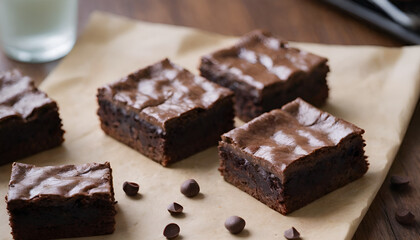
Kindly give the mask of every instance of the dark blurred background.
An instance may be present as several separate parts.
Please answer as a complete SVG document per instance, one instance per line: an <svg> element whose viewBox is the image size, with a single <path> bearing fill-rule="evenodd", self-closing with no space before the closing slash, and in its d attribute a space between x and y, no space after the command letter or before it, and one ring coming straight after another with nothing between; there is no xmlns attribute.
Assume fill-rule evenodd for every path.
<svg viewBox="0 0 420 240"><path fill-rule="evenodd" d="M309 42L340 44L361 44L389 46L397 46L408 43L400 38L388 33L384 30L362 21L350 14L322 0L211 0L204 1L200 0L118 0L89 0L80 5L80 25L84 24L91 11L96 10L107 11L137 19L154 22L182 25L229 35L240 35L256 28L262 28L267 29L290 40ZM400 0L398 5L404 9L412 9L415 5L417 10L420 9L420 0ZM338 2L360 2L367 6L371 5L368 0L338 0Z"/></svg>

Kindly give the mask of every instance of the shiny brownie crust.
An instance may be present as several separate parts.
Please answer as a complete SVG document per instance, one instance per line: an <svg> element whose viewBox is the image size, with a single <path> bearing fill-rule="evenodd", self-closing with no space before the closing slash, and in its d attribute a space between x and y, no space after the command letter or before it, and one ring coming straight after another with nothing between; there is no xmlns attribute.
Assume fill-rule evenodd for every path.
<svg viewBox="0 0 420 240"><path fill-rule="evenodd" d="M343 126L343 132L342 137L334 142L315 147L305 146L309 142L323 141L322 137L336 137L332 131L327 135L317 135L325 124L316 122L320 125L310 130L314 137L303 144L304 140L300 139L301 143L294 146L290 144L286 146L281 143L276 146L268 144L264 145L264 140L260 140L262 147L258 147L246 139L254 138L258 140L258 129L266 123L266 127L276 128L280 132L284 133L284 128L274 126L271 118L276 117L280 118L284 117L288 122L283 124L292 132L300 132L301 136L295 136L296 139L309 135L301 133L306 129L313 126L312 119L300 119L303 125L307 122L308 126L293 126L300 121L294 122L290 119L298 118L309 105L300 100L291 103L299 106L301 112L290 115L290 105L286 105L283 109L264 114L250 122L248 126L238 130L234 130L222 136L222 140L219 144L219 155L221 162L219 169L225 180L254 197L271 208L285 215L294 211L338 188L363 176L369 168L363 149L365 145L362 135L364 131L351 124L325 113L316 118L316 121L332 122L337 124L330 127L338 126L337 131ZM284 144L291 143L292 135L284 137L289 141ZM265 147L270 146L271 151L260 151ZM274 134L274 138L280 141L279 134ZM289 149L296 152L296 148L298 153L288 153ZM322 111L315 111L311 113L316 115ZM306 149L309 153L302 153ZM278 154L271 155L274 151Z"/></svg>
<svg viewBox="0 0 420 240"><path fill-rule="evenodd" d="M240 149L236 149L223 142L219 145L219 154L221 161L221 165L219 169L225 180L257 199L271 208L285 215L290 213L300 208L332 191L345 185L363 176L367 170L366 159L363 153L364 141L360 136L355 135L345 139L341 145L336 148L329 149L307 157L302 161L317 161L316 167L307 169L303 168L293 173L293 176L284 183L280 178L274 175L260 166L253 163L244 156L241 157Z"/></svg>
<svg viewBox="0 0 420 240"><path fill-rule="evenodd" d="M38 90L34 85L33 81L28 77L22 76L20 72L16 71L11 71L0 74L0 165L11 162L60 145L64 141L63 136L64 133L58 111L58 107L55 101L51 100L46 94Z"/></svg>
<svg viewBox="0 0 420 240"><path fill-rule="evenodd" d="M110 136L127 145L164 166L185 158L214 145L220 140L220 135L232 129L234 116L233 103L233 93L229 90L219 86L201 77L196 76L166 59L160 62L134 73L123 79L108 86L99 89L97 95L99 106L98 113L103 131Z"/></svg>
<svg viewBox="0 0 420 240"><path fill-rule="evenodd" d="M115 203L112 182L112 172L109 163L101 164L94 163L75 166L71 165L44 167L36 167L32 165L18 163L14 163L12 167L12 174L6 199L8 212L9 212L13 238L17 240L38 239L51 239L94 236L113 233L115 228Z"/></svg>
<svg viewBox="0 0 420 240"><path fill-rule="evenodd" d="M152 124L138 117L138 113L114 105L113 103L103 99L98 95L99 107L98 114L101 120L101 128L108 135L138 151L148 157L164 166L171 164L201 151L211 146L217 145L217 142L222 134L232 129L234 116L232 107L233 103L232 97L221 100L210 109L205 111L198 109L183 115L164 131L159 127Z"/></svg>
<svg viewBox="0 0 420 240"><path fill-rule="evenodd" d="M240 42L231 48L223 49L203 57L202 56L200 67L200 75L220 85L231 89L235 94L235 113L242 121L249 121L263 113L282 106L298 97L299 97L315 106L322 106L327 99L329 90L327 85L326 78L329 68L327 64L327 59L289 46L286 41L273 37L270 33L262 31L254 31L241 38ZM266 61L260 59L263 57L268 60L268 55L272 60L271 65L278 61L277 68L286 69L287 73L282 76L279 72L278 77L266 67L262 67ZM270 45L279 45L275 49L265 46ZM251 51L253 57L249 57ZM277 66L273 65L272 70Z"/></svg>

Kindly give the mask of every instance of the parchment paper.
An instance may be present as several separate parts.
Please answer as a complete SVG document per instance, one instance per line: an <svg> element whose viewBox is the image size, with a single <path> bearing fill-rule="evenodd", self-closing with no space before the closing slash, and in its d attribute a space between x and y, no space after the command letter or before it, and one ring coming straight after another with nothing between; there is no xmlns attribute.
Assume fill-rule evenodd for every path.
<svg viewBox="0 0 420 240"><path fill-rule="evenodd" d="M116 230L114 234L92 239L164 239L162 232L166 224L175 221L181 228L181 239L284 239L283 231L293 226L298 229L304 239L350 239L368 208L383 181L401 142L419 96L420 84L420 47L388 48L362 46L356 47L332 46L309 44L296 44L300 47L329 58L331 70L328 81L331 90L328 104L322 109L356 124L365 129L366 150L371 167L365 177L325 196L288 216L281 215L230 184L225 183L217 170L218 160L216 147L205 150L168 168L164 168L128 147L105 135L100 129L97 114L96 89L101 86L166 57L196 73L200 56L222 47L230 46L236 39L187 28L139 22L103 13L95 13L73 50L39 87L58 102L64 125L66 141L63 146L25 159L20 161L41 166L110 161L113 171L115 192L118 208ZM232 215L242 216L247 221L246 230L237 236L229 234L223 226L225 219ZM197 179L203 193L191 200L179 193L180 183L189 178ZM0 227L1 239L11 239L5 202L0 200ZM141 195L137 198L127 197L122 190L122 183L127 180L139 182ZM0 167L0 196L6 196L11 164ZM178 218L171 217L165 208L174 200L184 206L185 216Z"/></svg>

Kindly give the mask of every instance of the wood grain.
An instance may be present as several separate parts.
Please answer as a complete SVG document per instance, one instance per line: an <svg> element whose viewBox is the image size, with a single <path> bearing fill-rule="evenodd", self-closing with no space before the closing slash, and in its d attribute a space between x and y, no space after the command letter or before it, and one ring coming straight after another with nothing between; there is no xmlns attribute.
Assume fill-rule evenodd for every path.
<svg viewBox="0 0 420 240"><path fill-rule="evenodd" d="M109 12L145 21L186 26L229 35L240 35L257 28L267 29L287 39L295 41L331 44L360 45L402 46L403 43L386 34L335 9L318 1L307 0L183 0L91 0L79 2L79 32L83 29L91 12L96 10ZM408 191L398 192L389 189L389 175L355 234L353 239L420 239L420 225L418 220L416 226L406 227L401 225L395 221L394 213L397 208L404 207L411 209L420 220L420 209L418 205L420 198L420 107L418 103L416 110L400 150L389 174L408 175L411 179L411 187ZM38 85L56 65L60 60L43 64L27 64L13 61L0 54L0 71L12 68L18 68L25 74L32 76Z"/></svg>

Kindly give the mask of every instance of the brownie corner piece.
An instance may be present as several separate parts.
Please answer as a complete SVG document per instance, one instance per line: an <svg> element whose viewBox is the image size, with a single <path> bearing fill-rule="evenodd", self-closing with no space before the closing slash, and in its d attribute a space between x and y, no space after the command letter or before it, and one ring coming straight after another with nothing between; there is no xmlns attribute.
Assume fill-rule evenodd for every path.
<svg viewBox="0 0 420 240"><path fill-rule="evenodd" d="M57 104L44 93L38 90L30 78L22 75L18 70L11 71L0 73L0 165L58 146L64 141L61 120L59 116Z"/></svg>
<svg viewBox="0 0 420 240"><path fill-rule="evenodd" d="M273 110L258 117L242 126L232 130L222 136L222 141L219 142L219 155L221 162L219 169L225 180L254 197L271 208L283 214L288 214L300 208L334 190L363 176L369 169L364 150L365 142L362 135L365 131L352 124L320 110L300 99L296 99L282 108Z"/></svg>
<svg viewBox="0 0 420 240"><path fill-rule="evenodd" d="M320 106L324 104L328 96L328 88L326 78L329 69L326 58L292 47L285 41L265 31L255 30L242 37L237 44L229 48L223 49L202 57L200 67L200 74L210 80L230 89L235 92L235 110L238 117L246 122L263 113L282 106L298 97L316 106Z"/></svg>
<svg viewBox="0 0 420 240"><path fill-rule="evenodd" d="M172 63L167 58L157 63L137 71L118 81L98 89L98 97L99 108L98 113L101 123L101 127L105 133L164 166L185 158L209 147L217 144L221 134L233 129L233 92L201 77L195 75L179 66Z"/></svg>
<svg viewBox="0 0 420 240"><path fill-rule="evenodd" d="M69 165L38 167L32 165L20 163L13 163L8 192L6 199L13 239L49 239L93 236L113 233L115 229L115 204L112 180L112 171L110 165L107 161L105 164L93 163L78 165Z"/></svg>

